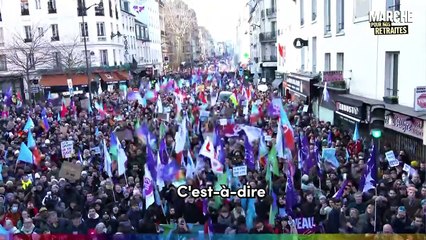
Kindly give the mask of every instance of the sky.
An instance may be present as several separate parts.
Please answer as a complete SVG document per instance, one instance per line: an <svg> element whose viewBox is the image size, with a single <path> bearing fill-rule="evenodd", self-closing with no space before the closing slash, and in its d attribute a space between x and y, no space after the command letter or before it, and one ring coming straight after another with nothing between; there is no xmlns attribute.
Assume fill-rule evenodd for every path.
<svg viewBox="0 0 426 240"><path fill-rule="evenodd" d="M241 9L243 4L243 0L183 0L188 4L190 8L194 9L197 15L198 25L206 27L212 36L215 41L230 41L234 42L236 37L236 28L239 15L238 9Z"/></svg>

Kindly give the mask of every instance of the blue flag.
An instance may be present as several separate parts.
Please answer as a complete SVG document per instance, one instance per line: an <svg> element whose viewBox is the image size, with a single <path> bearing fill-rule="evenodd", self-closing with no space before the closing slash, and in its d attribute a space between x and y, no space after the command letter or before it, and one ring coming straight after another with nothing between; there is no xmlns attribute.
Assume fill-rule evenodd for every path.
<svg viewBox="0 0 426 240"><path fill-rule="evenodd" d="M23 130L25 131L29 131L31 129L35 127L33 120L32 121L31 117L28 117L28 118Z"/></svg>
<svg viewBox="0 0 426 240"><path fill-rule="evenodd" d="M360 139L358 126L358 122L357 124L356 122L354 131L353 135L353 139L352 140L356 142L357 141Z"/></svg>
<svg viewBox="0 0 426 240"><path fill-rule="evenodd" d="M36 147L36 143L32 133L31 130L28 133L27 140L27 144L28 148L31 148Z"/></svg>
<svg viewBox="0 0 426 240"><path fill-rule="evenodd" d="M21 145L18 158L17 161L20 161L32 164L34 163L32 151L31 153L30 149L24 144L26 143L21 143Z"/></svg>

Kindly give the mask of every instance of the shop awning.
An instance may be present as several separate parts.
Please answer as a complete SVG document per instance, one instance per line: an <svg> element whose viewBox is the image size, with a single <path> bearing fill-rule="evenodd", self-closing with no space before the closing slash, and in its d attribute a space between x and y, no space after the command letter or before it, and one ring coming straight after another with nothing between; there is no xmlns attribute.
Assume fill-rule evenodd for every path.
<svg viewBox="0 0 426 240"><path fill-rule="evenodd" d="M275 79L272 83L273 88L280 88L278 87L282 84L283 80L284 79Z"/></svg>
<svg viewBox="0 0 426 240"><path fill-rule="evenodd" d="M40 82L40 84L43 88L58 87L68 86L68 82L67 81L70 77L64 74L55 74L53 75L42 75ZM86 75L84 74L76 74L71 77L73 84L73 86L87 86L88 84L88 79Z"/></svg>
<svg viewBox="0 0 426 240"><path fill-rule="evenodd" d="M128 80L129 76L125 71L121 71L123 72L112 72L102 73L98 73L100 77L104 82L108 84L112 84L116 83L125 82Z"/></svg>

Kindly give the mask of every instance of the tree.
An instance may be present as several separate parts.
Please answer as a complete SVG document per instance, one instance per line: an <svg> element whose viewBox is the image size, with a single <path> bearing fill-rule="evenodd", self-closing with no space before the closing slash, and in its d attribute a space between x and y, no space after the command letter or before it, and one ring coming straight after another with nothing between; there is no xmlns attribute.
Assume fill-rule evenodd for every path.
<svg viewBox="0 0 426 240"><path fill-rule="evenodd" d="M35 26L27 26L23 35L18 33L14 34L10 41L6 45L4 52L8 65L14 70L21 72L25 76L25 80L28 86L30 86L30 76L38 69L49 66L53 60L53 55L50 41L45 37L45 33L51 28L46 28Z"/></svg>
<svg viewBox="0 0 426 240"><path fill-rule="evenodd" d="M79 36L76 36L72 42L66 44L62 44L55 46L56 53L57 52L59 52L60 56L60 60L59 64L63 67L65 73L69 76L73 75L79 68L84 67L85 61L85 57L84 52L81 51L82 45L81 41Z"/></svg>
<svg viewBox="0 0 426 240"><path fill-rule="evenodd" d="M173 52L175 57L171 60L173 67L177 68L181 63L183 59L183 43L186 43L185 39L193 28L196 21L195 17L193 13L192 9L189 9L188 5L181 0L168 0L164 5L164 19L167 32L169 39L174 47Z"/></svg>

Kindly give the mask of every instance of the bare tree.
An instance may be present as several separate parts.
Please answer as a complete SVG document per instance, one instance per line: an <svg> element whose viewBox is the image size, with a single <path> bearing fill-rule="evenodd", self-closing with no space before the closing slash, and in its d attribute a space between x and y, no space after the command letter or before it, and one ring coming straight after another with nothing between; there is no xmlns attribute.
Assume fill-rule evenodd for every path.
<svg viewBox="0 0 426 240"><path fill-rule="evenodd" d="M38 26L29 26L26 30L25 34L15 33L10 41L6 45L4 52L8 65L10 65L12 69L21 72L24 76L28 86L30 86L30 77L37 69L49 66L53 60L53 55L51 43L45 34L50 28L46 28Z"/></svg>
<svg viewBox="0 0 426 240"><path fill-rule="evenodd" d="M68 43L55 46L55 50L60 53L60 63L64 70L64 72L68 75L66 76L71 76L78 68L82 67L85 62L85 57L83 52L81 51L82 47L79 36L78 36L74 38L74 40Z"/></svg>
<svg viewBox="0 0 426 240"><path fill-rule="evenodd" d="M174 46L173 53L175 58L171 60L175 68L179 66L183 59L184 52L183 51L183 47L186 39L185 39L193 28L196 21L192 12L188 5L181 0L168 0L164 5L164 17L165 25L167 29L167 33L169 37L169 41L171 41Z"/></svg>

